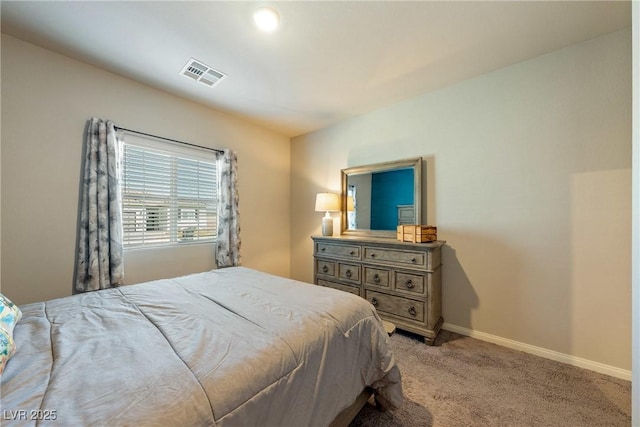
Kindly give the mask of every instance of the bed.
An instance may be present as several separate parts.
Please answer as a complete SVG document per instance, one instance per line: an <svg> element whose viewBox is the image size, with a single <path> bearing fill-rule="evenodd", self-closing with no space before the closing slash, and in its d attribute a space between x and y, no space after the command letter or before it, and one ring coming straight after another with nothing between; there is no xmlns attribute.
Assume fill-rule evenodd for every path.
<svg viewBox="0 0 640 427"><path fill-rule="evenodd" d="M105 290L22 306L22 320L15 325L14 335L17 351L7 364L1 380L3 425L117 426L326 426L349 419L367 396L362 392L371 391L382 408L393 409L402 403L401 379L387 336L373 307L365 300L354 295L275 276L242 267L234 267L176 278Z"/></svg>

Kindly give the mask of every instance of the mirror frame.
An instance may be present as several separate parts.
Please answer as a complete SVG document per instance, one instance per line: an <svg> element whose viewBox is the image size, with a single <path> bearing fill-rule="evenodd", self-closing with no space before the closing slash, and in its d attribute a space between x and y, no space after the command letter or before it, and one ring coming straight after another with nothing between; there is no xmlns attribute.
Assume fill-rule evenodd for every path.
<svg viewBox="0 0 640 427"><path fill-rule="evenodd" d="M421 224L422 216L422 157L407 159L387 162L347 168L341 170L341 235L377 237L396 238L396 230L391 231L386 230L357 229L353 230L347 229L347 196L348 176L369 173L389 171L399 169L414 168L414 205L417 222Z"/></svg>

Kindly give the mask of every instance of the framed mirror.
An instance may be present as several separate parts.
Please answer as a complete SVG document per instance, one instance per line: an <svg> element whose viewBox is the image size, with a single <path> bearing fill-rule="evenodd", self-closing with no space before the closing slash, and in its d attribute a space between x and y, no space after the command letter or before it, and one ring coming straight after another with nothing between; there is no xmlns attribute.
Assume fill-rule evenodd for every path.
<svg viewBox="0 0 640 427"><path fill-rule="evenodd" d="M395 238L398 224L421 224L421 212L422 178L421 173L422 157L409 159L348 168L341 171L342 195L341 224L342 234L350 235L362 235Z"/></svg>

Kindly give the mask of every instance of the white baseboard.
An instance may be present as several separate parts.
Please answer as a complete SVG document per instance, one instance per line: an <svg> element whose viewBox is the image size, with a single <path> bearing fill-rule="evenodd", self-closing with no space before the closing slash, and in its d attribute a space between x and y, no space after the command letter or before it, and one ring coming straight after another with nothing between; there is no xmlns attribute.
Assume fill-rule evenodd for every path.
<svg viewBox="0 0 640 427"><path fill-rule="evenodd" d="M582 358L558 352L516 341L454 325L446 323L444 323L442 328L449 331L506 347L574 366L594 371L625 380L631 381L632 375L631 371L592 361Z"/></svg>

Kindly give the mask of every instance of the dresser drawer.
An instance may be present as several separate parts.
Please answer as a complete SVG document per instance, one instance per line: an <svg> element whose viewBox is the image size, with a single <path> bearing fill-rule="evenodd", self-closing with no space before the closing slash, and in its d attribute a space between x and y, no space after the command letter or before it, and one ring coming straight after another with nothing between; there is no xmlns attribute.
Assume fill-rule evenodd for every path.
<svg viewBox="0 0 640 427"><path fill-rule="evenodd" d="M424 302L420 301L416 301L396 296L379 293L374 291L366 290L366 299L380 312L389 314L421 322L424 322L425 316L425 309Z"/></svg>
<svg viewBox="0 0 640 427"><path fill-rule="evenodd" d="M425 295L425 284L427 277L423 274L414 274L403 272L399 272L395 271L394 289L398 291L411 293L418 295Z"/></svg>
<svg viewBox="0 0 640 427"><path fill-rule="evenodd" d="M374 267L364 266L364 285L374 286L382 288L390 288L390 271L386 269L372 268Z"/></svg>
<svg viewBox="0 0 640 427"><path fill-rule="evenodd" d="M316 243L316 255L323 256L336 257L349 259L360 260L361 256L361 247L356 245L348 245L336 244L321 242Z"/></svg>
<svg viewBox="0 0 640 427"><path fill-rule="evenodd" d="M336 277L336 262L326 260L316 259L316 271L318 275L332 277Z"/></svg>
<svg viewBox="0 0 640 427"><path fill-rule="evenodd" d="M318 285L328 287L350 293L360 296L360 287L356 286L352 286L344 284L327 281L318 279L317 282Z"/></svg>
<svg viewBox="0 0 640 427"><path fill-rule="evenodd" d="M360 265L355 264L338 263L338 275L339 279L349 281L360 284Z"/></svg>
<svg viewBox="0 0 640 427"><path fill-rule="evenodd" d="M408 250L394 249L387 249L375 247L364 247L364 259L368 261L384 263L397 266L411 266L419 268L426 269L428 265L427 259L428 257L426 252Z"/></svg>

